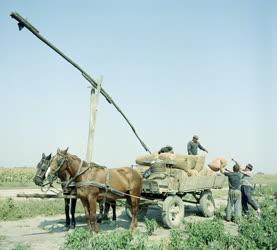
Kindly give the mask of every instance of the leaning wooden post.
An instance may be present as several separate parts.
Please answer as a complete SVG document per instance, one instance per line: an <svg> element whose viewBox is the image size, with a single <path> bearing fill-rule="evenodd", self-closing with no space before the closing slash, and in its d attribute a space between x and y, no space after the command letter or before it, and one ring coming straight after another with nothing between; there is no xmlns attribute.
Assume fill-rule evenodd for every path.
<svg viewBox="0 0 277 250"><path fill-rule="evenodd" d="M95 131L96 123L96 115L98 108L99 96L101 91L101 87L103 79L102 75L97 82L97 87L96 89L92 87L91 89L90 102L90 110L89 127L88 140L87 147L86 160L89 164L92 160L93 150Z"/></svg>

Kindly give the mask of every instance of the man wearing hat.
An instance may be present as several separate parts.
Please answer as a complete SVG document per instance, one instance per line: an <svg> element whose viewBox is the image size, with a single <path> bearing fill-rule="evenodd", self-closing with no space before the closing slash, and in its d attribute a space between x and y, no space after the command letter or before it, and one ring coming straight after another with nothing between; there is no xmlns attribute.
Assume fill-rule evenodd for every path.
<svg viewBox="0 0 277 250"><path fill-rule="evenodd" d="M247 214L249 213L248 204L255 210L256 210L259 216L260 212L260 209L258 204L252 195L253 190L252 179L252 173L253 167L251 164L247 164L244 170L241 171L242 175L243 174L241 182L242 202L242 208L244 213Z"/></svg>
<svg viewBox="0 0 277 250"><path fill-rule="evenodd" d="M189 141L187 145L187 150L189 155L197 155L198 147L201 151L202 150L208 153L208 151L202 146L198 140L199 140L199 137L196 135L194 135L192 141Z"/></svg>

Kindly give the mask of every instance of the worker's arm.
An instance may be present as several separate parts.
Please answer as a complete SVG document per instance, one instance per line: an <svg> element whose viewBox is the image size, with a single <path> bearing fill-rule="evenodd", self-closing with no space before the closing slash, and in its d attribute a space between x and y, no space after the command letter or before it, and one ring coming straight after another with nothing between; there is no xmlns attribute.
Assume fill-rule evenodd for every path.
<svg viewBox="0 0 277 250"><path fill-rule="evenodd" d="M188 142L187 146L187 150L189 155L192 155L191 146L191 142Z"/></svg>
<svg viewBox="0 0 277 250"><path fill-rule="evenodd" d="M239 172L243 174L244 175L251 177L252 177L252 173L249 171L240 170Z"/></svg>
<svg viewBox="0 0 277 250"><path fill-rule="evenodd" d="M198 148L208 153L208 152L199 142L198 147Z"/></svg>
<svg viewBox="0 0 277 250"><path fill-rule="evenodd" d="M227 169L220 168L220 172L225 175L227 176L231 171Z"/></svg>

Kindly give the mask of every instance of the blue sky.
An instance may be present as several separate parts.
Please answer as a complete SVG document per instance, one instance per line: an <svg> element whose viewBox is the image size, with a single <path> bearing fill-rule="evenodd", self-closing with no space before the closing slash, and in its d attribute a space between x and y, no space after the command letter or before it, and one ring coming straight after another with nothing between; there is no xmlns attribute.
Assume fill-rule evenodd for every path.
<svg viewBox="0 0 277 250"><path fill-rule="evenodd" d="M138 133L153 152L168 144L173 146L176 153L186 153L186 144L194 134L199 134L201 143L209 150L207 162L217 157L236 158L245 164L252 163L257 171L276 172L277 161L273 151L276 138L276 50L277 43L276 18L277 1L61 1L0 1L0 31L1 37L0 56L1 68L0 81L1 87L0 166L34 166L40 159L42 152L49 153L68 146L71 153L85 158L88 130L89 108L89 83L70 65L25 29L19 32L15 22L9 16L10 12L16 11L29 20L42 34L95 78L103 75L103 86L135 126ZM135 157L145 152L119 113L101 97L96 128L94 161L111 167L134 164Z"/></svg>

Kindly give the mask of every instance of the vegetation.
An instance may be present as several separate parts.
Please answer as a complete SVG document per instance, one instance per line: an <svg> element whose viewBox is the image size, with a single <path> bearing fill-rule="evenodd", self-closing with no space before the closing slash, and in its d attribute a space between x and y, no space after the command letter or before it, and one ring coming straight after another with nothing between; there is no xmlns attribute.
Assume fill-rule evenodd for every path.
<svg viewBox="0 0 277 250"><path fill-rule="evenodd" d="M64 199L45 200L35 199L37 200L32 199L26 200L15 200L11 198L7 198L0 201L0 220L13 220L31 217L42 215L49 216L59 214L64 214ZM83 209L81 204L82 203L78 202L76 212L83 213Z"/></svg>
<svg viewBox="0 0 277 250"><path fill-rule="evenodd" d="M226 225L221 215L221 210L214 219L201 222L186 223L183 228L171 229L168 241L163 240L159 243L151 241L151 235L157 227L153 221L146 219L146 233L136 232L132 234L128 230L115 231L111 233L92 234L87 230L83 228L74 231L66 236L64 250L73 249L103 249L107 250L126 249L152 249L161 250L198 249L202 250L211 249L277 249L277 215L276 200L272 195L275 189L266 187L258 193L264 197L260 202L262 213L260 218L254 212L248 216L241 219L238 223L238 235L231 234L225 229Z"/></svg>
<svg viewBox="0 0 277 250"><path fill-rule="evenodd" d="M13 248L11 249L14 250L29 250L30 248L30 246L25 244L19 243Z"/></svg>
<svg viewBox="0 0 277 250"><path fill-rule="evenodd" d="M149 236L153 234L154 231L158 228L158 224L156 220L152 219L150 220L146 218L145 217L145 221L144 221L146 228L147 235L149 235Z"/></svg>
<svg viewBox="0 0 277 250"><path fill-rule="evenodd" d="M18 167L12 168L2 168L1 166L0 171L0 187L5 187L18 186L22 187L23 186L35 186L34 182L33 184L33 179L37 170L34 168L29 168L25 167L19 168Z"/></svg>

